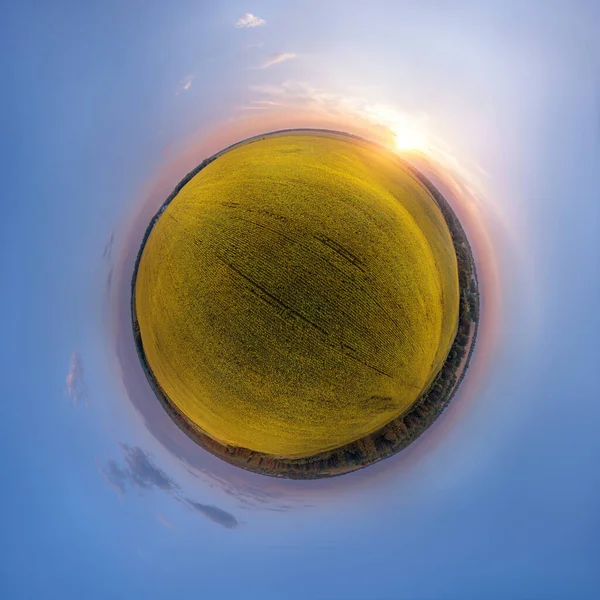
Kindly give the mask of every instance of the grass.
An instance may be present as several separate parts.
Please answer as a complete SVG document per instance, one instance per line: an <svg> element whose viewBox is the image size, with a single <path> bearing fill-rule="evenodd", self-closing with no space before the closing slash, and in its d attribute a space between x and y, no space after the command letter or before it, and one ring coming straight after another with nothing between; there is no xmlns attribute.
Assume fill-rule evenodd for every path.
<svg viewBox="0 0 600 600"><path fill-rule="evenodd" d="M155 224L142 251L135 287L135 305L145 357L154 377L173 404L213 439L231 446L239 446L275 456L303 457L341 446L373 432L409 409L440 371L456 333L459 295L456 258L447 224L429 192L389 153L359 141L315 133L279 135L234 147L206 166L183 187Z"/></svg>

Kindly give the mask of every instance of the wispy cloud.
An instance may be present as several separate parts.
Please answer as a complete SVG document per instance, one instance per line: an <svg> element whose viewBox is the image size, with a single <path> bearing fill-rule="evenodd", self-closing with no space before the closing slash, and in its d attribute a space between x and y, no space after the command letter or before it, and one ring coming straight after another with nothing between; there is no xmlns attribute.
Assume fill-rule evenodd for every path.
<svg viewBox="0 0 600 600"><path fill-rule="evenodd" d="M240 28L253 28L262 26L266 25L266 21L250 13L245 13L235 22L235 27Z"/></svg>
<svg viewBox="0 0 600 600"><path fill-rule="evenodd" d="M72 398L74 405L77 405L81 400L85 400L86 406L89 406L89 397L87 387L83 377L83 368L80 356L78 352L74 351L71 357L69 371L65 380L67 395Z"/></svg>
<svg viewBox="0 0 600 600"><path fill-rule="evenodd" d="M260 94L269 95L283 95L286 91L284 87L279 85L267 84L257 84L249 86L249 90L256 93Z"/></svg>
<svg viewBox="0 0 600 600"><path fill-rule="evenodd" d="M243 106L239 107L239 110L249 111L253 111L268 110L269 107L265 106L261 106L245 105L247 106Z"/></svg>
<svg viewBox="0 0 600 600"><path fill-rule="evenodd" d="M108 460L104 466L98 464L98 471L105 481L111 487L121 495L123 495L127 490L127 475L115 460Z"/></svg>
<svg viewBox="0 0 600 600"><path fill-rule="evenodd" d="M206 505L187 499L183 499L184 503L195 511L200 513L212 521L226 528L231 529L238 527L238 520L230 513L212 505Z"/></svg>
<svg viewBox="0 0 600 600"><path fill-rule="evenodd" d="M135 488L146 490L157 488L167 492L179 491L179 486L163 471L153 463L150 455L139 447L131 447L125 444L121 444L124 453L125 465L121 467L115 460L109 460L105 468L101 470L107 480L123 493L129 488Z"/></svg>
<svg viewBox="0 0 600 600"><path fill-rule="evenodd" d="M267 110L273 107L279 106L283 106L281 103L272 101L264 100L257 100L254 104L242 106L240 110Z"/></svg>
<svg viewBox="0 0 600 600"><path fill-rule="evenodd" d="M265 69L270 67L276 64L296 58L298 54L285 52L283 53L279 53L271 54L269 58L258 67L260 69Z"/></svg>
<svg viewBox="0 0 600 600"><path fill-rule="evenodd" d="M189 90L190 89L195 78L195 75L192 74L187 76L179 82L176 91L176 96Z"/></svg>
<svg viewBox="0 0 600 600"><path fill-rule="evenodd" d="M110 261L113 246L114 244L114 231L113 233L112 231L109 239L104 248L103 253L103 258Z"/></svg>
<svg viewBox="0 0 600 600"><path fill-rule="evenodd" d="M214 522L228 528L234 528L238 526L238 521L231 513L212 505L206 505L183 496L180 486L166 473L154 463L149 453L136 446L132 447L126 444L121 444L125 464L120 464L114 460L108 460L105 465L99 465L99 472L108 484L122 496L129 490L135 490L143 492L155 489L161 490L180 502ZM162 515L158 514L154 517L164 526L175 529L173 525Z"/></svg>
<svg viewBox="0 0 600 600"><path fill-rule="evenodd" d="M170 529L175 532L178 532L177 528L165 517L162 514L158 513L154 515L155 519L161 524L167 528Z"/></svg>

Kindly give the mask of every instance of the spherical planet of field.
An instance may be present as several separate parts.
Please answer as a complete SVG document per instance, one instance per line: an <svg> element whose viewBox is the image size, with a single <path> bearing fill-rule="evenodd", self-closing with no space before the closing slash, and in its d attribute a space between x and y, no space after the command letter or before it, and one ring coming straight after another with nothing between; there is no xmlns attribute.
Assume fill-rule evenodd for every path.
<svg viewBox="0 0 600 600"><path fill-rule="evenodd" d="M243 448L275 457L302 458L340 447L372 433L409 410L429 386L446 359L457 330L459 291L456 256L447 224L429 191L393 153L357 138L313 131L289 131L244 141L206 161L167 201L149 228L138 258L134 291L134 309L147 373L162 396L194 428L226 447Z"/></svg>

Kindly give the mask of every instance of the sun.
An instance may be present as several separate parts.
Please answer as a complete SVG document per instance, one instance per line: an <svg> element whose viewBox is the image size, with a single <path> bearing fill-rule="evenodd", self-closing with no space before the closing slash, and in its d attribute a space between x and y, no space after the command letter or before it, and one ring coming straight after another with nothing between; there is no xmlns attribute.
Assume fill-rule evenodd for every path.
<svg viewBox="0 0 600 600"><path fill-rule="evenodd" d="M410 151L428 154L432 148L432 142L429 133L427 119L403 113L389 106L379 104L366 107L365 112L368 118L379 124L383 125L389 129L394 137L394 149L397 151L408 152Z"/></svg>
<svg viewBox="0 0 600 600"><path fill-rule="evenodd" d="M414 151L426 153L431 149L431 143L427 132L426 125L422 120L396 113L395 115L391 115L388 126L394 136L396 149L402 151Z"/></svg>
<svg viewBox="0 0 600 600"><path fill-rule="evenodd" d="M403 151L416 151L425 152L429 149L429 145L427 137L424 132L420 130L411 123L402 123L397 126L392 126L390 127L395 137L395 141L396 149Z"/></svg>

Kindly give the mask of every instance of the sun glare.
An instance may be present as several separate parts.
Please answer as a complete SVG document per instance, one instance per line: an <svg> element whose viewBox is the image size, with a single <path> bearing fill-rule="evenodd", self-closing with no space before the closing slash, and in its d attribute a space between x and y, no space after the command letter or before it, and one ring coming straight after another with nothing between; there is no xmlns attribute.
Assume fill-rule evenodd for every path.
<svg viewBox="0 0 600 600"><path fill-rule="evenodd" d="M429 146L426 135L411 123L399 123L401 124L389 126L395 137L395 142L397 150L410 151L408 150L426 151Z"/></svg>
<svg viewBox="0 0 600 600"><path fill-rule="evenodd" d="M401 113L393 108L383 105L376 105L366 107L365 111L370 119L388 128L394 136L395 149L401 151L416 151L427 153L431 146L431 142L427 130L427 124L426 119L416 117Z"/></svg>

